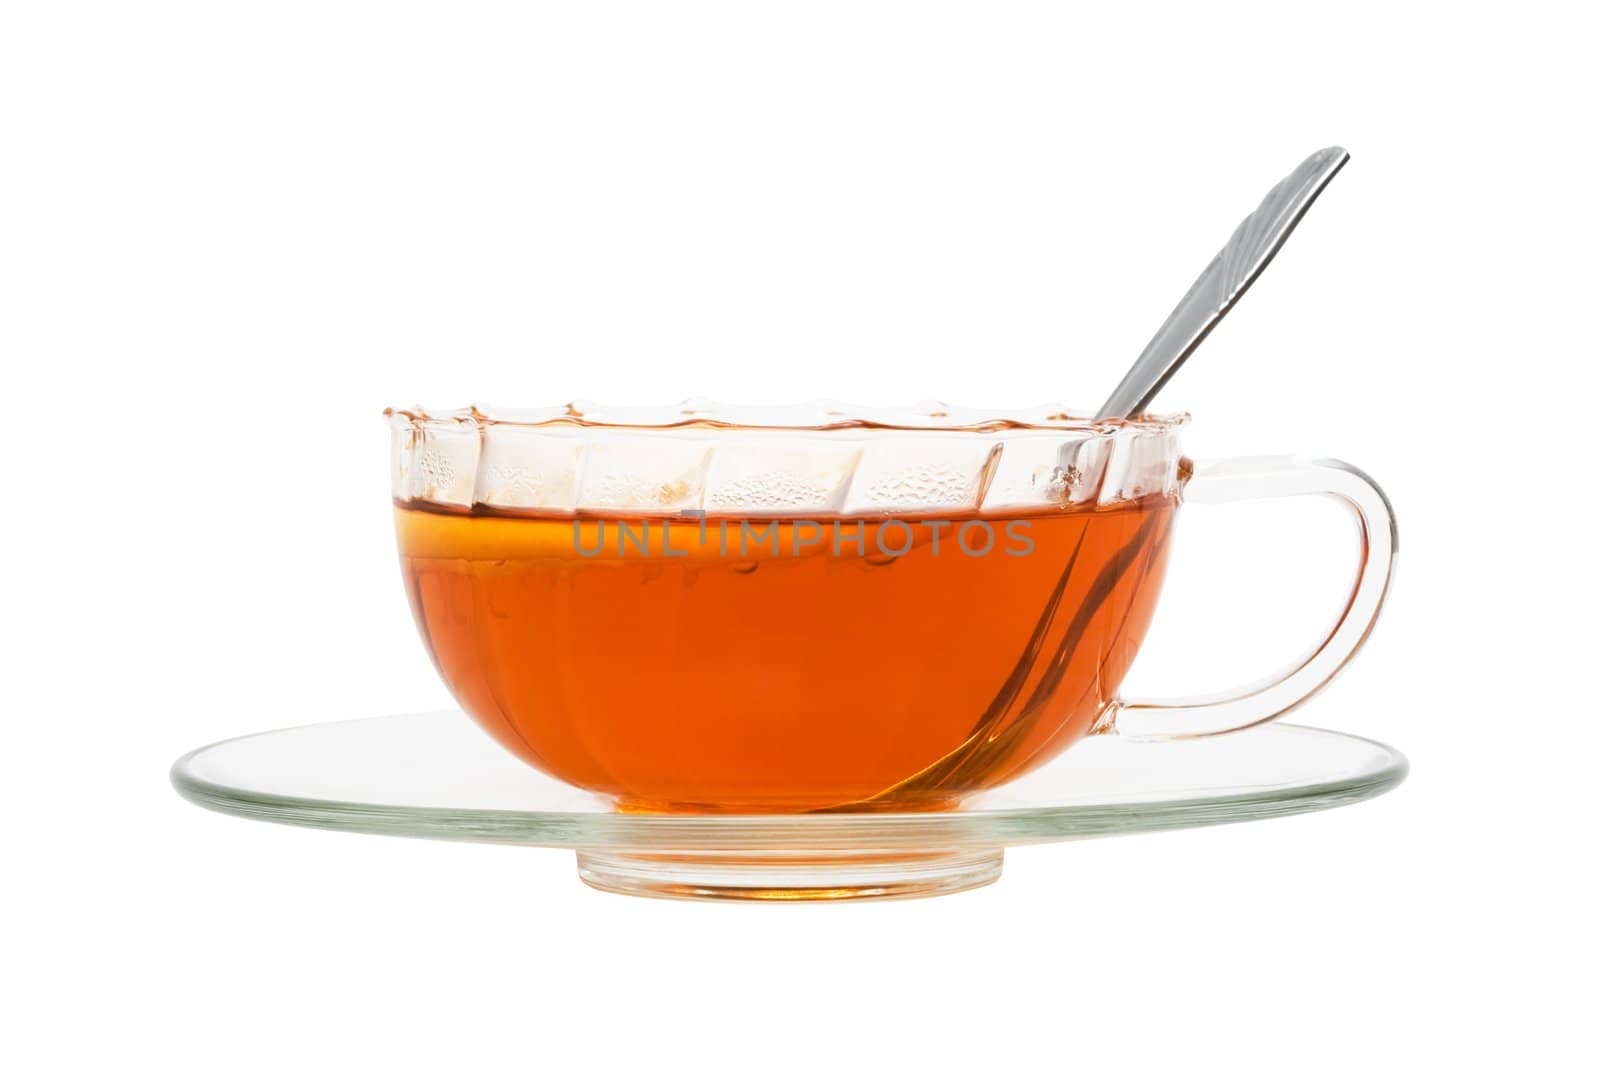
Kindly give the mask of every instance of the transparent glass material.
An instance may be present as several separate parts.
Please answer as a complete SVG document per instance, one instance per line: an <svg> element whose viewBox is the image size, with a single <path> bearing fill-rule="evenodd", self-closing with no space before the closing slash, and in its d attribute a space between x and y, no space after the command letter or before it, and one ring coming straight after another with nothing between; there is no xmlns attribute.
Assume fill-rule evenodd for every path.
<svg viewBox="0 0 1600 1067"><path fill-rule="evenodd" d="M725 517L921 515L946 511L994 514L1089 504L1107 505L1177 489L1179 473L1178 433L1188 416L1096 421L1059 407L996 411L935 406L890 410L834 403L785 407L743 408L692 400L670 408L607 408L580 401L557 408L514 410L476 407L445 411L417 408L386 411L392 433L391 489L397 501L455 509L475 508L534 515L671 516L690 509Z"/></svg>
<svg viewBox="0 0 1600 1067"><path fill-rule="evenodd" d="M580 874L591 886L641 895L769 900L821 900L928 895L984 885L999 876L1003 848L1010 845L1201 826L1310 812L1375 797L1399 783L1408 771L1404 757L1389 747L1349 735L1283 724L1182 743L1148 744L1108 735L1090 737L1040 769L945 812L707 815L619 813L601 798L528 767L497 746L457 712L372 718L287 729L213 744L182 757L172 769L173 782L186 799L225 813L302 826L403 836L572 848L577 851Z"/></svg>
<svg viewBox="0 0 1600 1067"><path fill-rule="evenodd" d="M936 813L1037 769L1092 735L1186 739L1238 730L1291 710L1329 682L1363 643L1381 607L1395 555L1394 518L1380 490L1362 473L1337 461L1276 458L1193 465L1179 451L1184 416L1095 421L1062 409L992 412L936 407L888 411L831 404L749 410L693 401L668 409L602 409L585 403L532 412L392 410L392 488L405 582L423 639L456 699L510 753L626 813ZM1354 514L1362 546L1360 571L1332 626L1301 663L1235 692L1175 701L1124 699L1119 691L1159 599L1178 504L1311 493L1335 496Z"/></svg>

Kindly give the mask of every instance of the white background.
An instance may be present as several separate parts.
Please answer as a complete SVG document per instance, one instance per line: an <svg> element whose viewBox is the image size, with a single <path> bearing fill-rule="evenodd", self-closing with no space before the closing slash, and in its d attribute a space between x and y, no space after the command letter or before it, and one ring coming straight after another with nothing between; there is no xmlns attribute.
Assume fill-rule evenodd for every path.
<svg viewBox="0 0 1600 1067"><path fill-rule="evenodd" d="M1055 1061L1273 1063L1506 1059L1571 1063L1593 1055L1595 681L1595 35L1584 5L700 4L283 3L8 3L0 16L0 354L4 391L4 702L6 1058L11 1062L313 1063ZM450 706L413 632L393 558L380 410L389 403L844 399L1095 406L1241 216L1306 153L1332 142L1355 154L1274 266L1157 404L1194 413L1189 452L1338 454L1379 477L1400 511L1402 561L1387 615L1355 667L1297 719L1382 738L1413 758L1411 781L1370 805L1262 824L1014 850L996 887L933 901L842 907L741 907L640 901L585 890L567 853L326 834L228 819L183 804L165 781L171 759L202 742L282 725ZM1299 649L1326 617L1352 553L1347 526L1320 506L1186 512L1172 581L1130 692L1172 692L1240 681Z"/></svg>

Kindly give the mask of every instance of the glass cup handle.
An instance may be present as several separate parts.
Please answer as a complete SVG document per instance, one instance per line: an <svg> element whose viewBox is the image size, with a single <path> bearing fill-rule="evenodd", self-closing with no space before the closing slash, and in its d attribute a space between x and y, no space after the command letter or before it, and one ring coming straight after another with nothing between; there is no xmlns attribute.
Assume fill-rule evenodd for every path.
<svg viewBox="0 0 1600 1067"><path fill-rule="evenodd" d="M1117 700L1102 721L1101 732L1142 739L1192 738L1238 730L1278 717L1299 706L1326 686L1350 661L1374 627L1391 580L1398 545L1394 512L1381 488L1361 470L1338 460L1285 457L1232 458L1198 466L1182 492L1188 503L1217 503L1312 494L1331 496L1343 502L1355 516L1361 540L1361 555L1354 586L1329 632L1300 663L1283 672L1237 690L1182 700Z"/></svg>

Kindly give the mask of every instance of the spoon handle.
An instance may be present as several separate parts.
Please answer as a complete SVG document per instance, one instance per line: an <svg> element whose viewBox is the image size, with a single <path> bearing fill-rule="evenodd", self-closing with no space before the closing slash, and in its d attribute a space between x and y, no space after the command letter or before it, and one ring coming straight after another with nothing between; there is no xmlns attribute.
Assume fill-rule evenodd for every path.
<svg viewBox="0 0 1600 1067"><path fill-rule="evenodd" d="M1322 190L1350 157L1341 147L1328 147L1313 154L1268 193L1261 205L1241 222L1228 241L1180 301L1099 411L1096 418L1128 417L1140 413L1268 265Z"/></svg>

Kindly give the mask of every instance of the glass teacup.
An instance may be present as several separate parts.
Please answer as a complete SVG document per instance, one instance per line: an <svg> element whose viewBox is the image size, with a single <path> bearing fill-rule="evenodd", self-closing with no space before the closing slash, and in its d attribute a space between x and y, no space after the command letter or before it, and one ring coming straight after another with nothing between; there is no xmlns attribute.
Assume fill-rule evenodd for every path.
<svg viewBox="0 0 1600 1067"><path fill-rule="evenodd" d="M1053 408L997 413L944 408L888 411L832 406L745 410L693 403L665 411L569 406L531 412L390 410L398 540L408 592L421 634L454 697L502 745L537 768L633 811L780 812L937 809L1026 772L1092 732L1174 739L1239 729L1285 713L1327 684L1362 644L1382 605L1396 548L1392 513L1380 490L1364 474L1338 461L1271 458L1193 466L1178 450L1184 416L1095 421ZM1128 701L1118 695L1158 601L1178 502L1306 494L1331 494L1347 503L1361 523L1362 568L1332 630L1302 664L1234 693L1190 701Z"/></svg>

